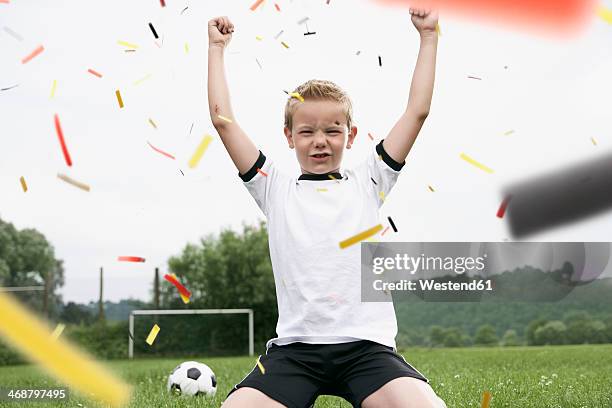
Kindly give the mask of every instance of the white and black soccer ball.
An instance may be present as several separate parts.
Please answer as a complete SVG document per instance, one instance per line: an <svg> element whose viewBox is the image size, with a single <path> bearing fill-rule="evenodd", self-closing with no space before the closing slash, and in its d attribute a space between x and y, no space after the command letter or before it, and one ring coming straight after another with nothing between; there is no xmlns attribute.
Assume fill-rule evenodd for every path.
<svg viewBox="0 0 612 408"><path fill-rule="evenodd" d="M197 396L214 396L217 389L217 383L215 375L211 369L205 364L193 361L189 361L179 364L168 377L167 388L169 392L176 395Z"/></svg>

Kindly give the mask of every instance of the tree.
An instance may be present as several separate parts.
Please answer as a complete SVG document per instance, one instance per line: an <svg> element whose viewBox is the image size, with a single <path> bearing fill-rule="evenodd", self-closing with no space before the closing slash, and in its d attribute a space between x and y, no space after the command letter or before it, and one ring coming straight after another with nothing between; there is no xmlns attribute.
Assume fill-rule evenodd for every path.
<svg viewBox="0 0 612 408"><path fill-rule="evenodd" d="M548 320L540 318L541 319L534 320L529 323L525 332L525 336L527 341L527 345L536 345L537 343L535 337L535 333L537 329L543 326L548 323Z"/></svg>
<svg viewBox="0 0 612 408"><path fill-rule="evenodd" d="M474 338L474 344L482 346L493 346L498 345L499 341L494 327L488 324L479 327L476 332Z"/></svg>
<svg viewBox="0 0 612 408"><path fill-rule="evenodd" d="M61 298L57 291L64 283L64 275L63 262L55 258L53 246L47 241L44 235L33 228L18 230L10 223L5 222L0 219L0 286L44 286L47 290L42 294L34 292L20 292L16 295L21 301L29 305L36 310L45 311L48 316L53 317L59 315L59 305L61 305Z"/></svg>
<svg viewBox="0 0 612 408"><path fill-rule="evenodd" d="M561 321L551 321L540 327L536 330L534 336L536 345L558 345L566 343L566 336L567 328L565 324Z"/></svg>
<svg viewBox="0 0 612 408"><path fill-rule="evenodd" d="M87 325L91 324L94 320L93 313L89 310L87 306L77 304L73 302L68 302L68 304L64 306L60 315L60 320L66 323L77 324L83 324Z"/></svg>
<svg viewBox="0 0 612 408"><path fill-rule="evenodd" d="M461 347L463 344L463 334L461 329L457 327L451 327L446 330L444 338L444 347Z"/></svg>
<svg viewBox="0 0 612 408"><path fill-rule="evenodd" d="M502 338L501 344L504 346L518 346L520 345L520 341L517 334L515 330L509 329L504 334Z"/></svg>
<svg viewBox="0 0 612 408"><path fill-rule="evenodd" d="M436 326L431 326L430 330L429 341L430 346L435 347L443 346L446 335L446 330L442 327L435 325Z"/></svg>

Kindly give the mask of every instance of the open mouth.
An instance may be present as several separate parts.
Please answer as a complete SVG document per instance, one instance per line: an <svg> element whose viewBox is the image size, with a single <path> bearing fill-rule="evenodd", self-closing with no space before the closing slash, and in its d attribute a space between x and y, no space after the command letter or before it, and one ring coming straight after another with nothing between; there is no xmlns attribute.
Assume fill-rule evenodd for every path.
<svg viewBox="0 0 612 408"><path fill-rule="evenodd" d="M311 155L311 157L318 158L318 159L325 158L331 155L327 153L320 153L318 154Z"/></svg>

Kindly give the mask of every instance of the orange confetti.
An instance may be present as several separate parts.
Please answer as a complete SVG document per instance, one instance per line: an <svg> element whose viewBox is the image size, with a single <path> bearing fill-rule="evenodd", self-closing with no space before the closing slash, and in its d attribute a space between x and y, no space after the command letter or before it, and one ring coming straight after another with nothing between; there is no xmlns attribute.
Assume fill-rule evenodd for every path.
<svg viewBox="0 0 612 408"><path fill-rule="evenodd" d="M269 175L266 173L262 170L258 168L257 167L257 172L258 172L264 176L266 177Z"/></svg>
<svg viewBox="0 0 612 408"><path fill-rule="evenodd" d="M102 74L98 73L98 72L92 69L88 69L88 72L100 78L102 78Z"/></svg>
<svg viewBox="0 0 612 408"><path fill-rule="evenodd" d="M250 8L251 11L253 11L262 4L264 0L257 0Z"/></svg>
<svg viewBox="0 0 612 408"><path fill-rule="evenodd" d="M44 47L41 45L38 47L27 56L25 57L21 60L22 64L25 64L38 55L44 51Z"/></svg>

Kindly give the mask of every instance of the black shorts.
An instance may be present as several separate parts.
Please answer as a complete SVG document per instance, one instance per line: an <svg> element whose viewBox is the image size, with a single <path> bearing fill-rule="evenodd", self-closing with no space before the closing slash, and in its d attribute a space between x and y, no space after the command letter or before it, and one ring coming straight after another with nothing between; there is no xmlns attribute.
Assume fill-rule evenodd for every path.
<svg viewBox="0 0 612 408"><path fill-rule="evenodd" d="M308 408L312 406L319 395L332 395L344 398L355 407L360 407L363 400L388 382L399 377L412 377L428 382L426 378L390 347L366 340L354 341L356 342L333 344L316 344L296 343L280 346L272 344L265 355L260 356L259 361L264 369L265 375L257 364L249 374L229 392L228 396L239 388L250 387L258 390L289 408Z"/></svg>

